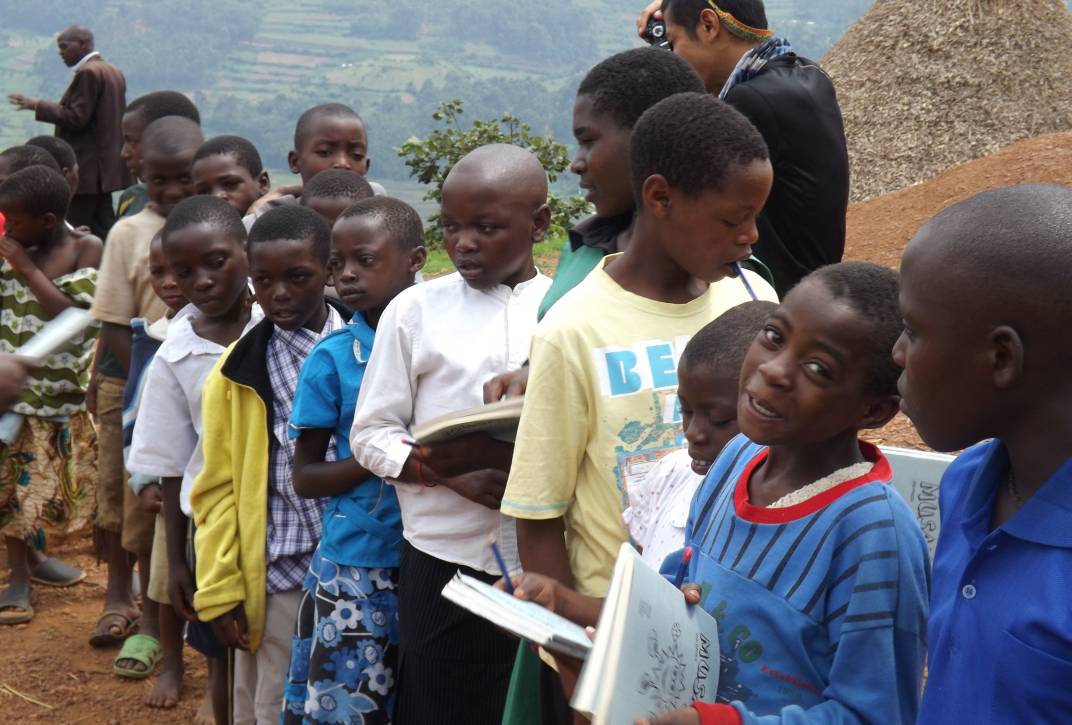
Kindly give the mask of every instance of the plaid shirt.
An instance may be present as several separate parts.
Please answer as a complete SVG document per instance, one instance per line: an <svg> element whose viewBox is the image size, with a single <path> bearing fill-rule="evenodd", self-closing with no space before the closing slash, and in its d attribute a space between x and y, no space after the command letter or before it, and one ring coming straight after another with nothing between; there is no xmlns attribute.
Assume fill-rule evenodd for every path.
<svg viewBox="0 0 1072 725"><path fill-rule="evenodd" d="M303 362L320 338L343 326L345 322L335 309L328 305L328 318L320 334L304 329L285 331L275 327L267 351L267 365L273 400L269 462L268 520L266 533L267 591L273 593L300 588L307 572L312 554L321 536L323 514L329 499L305 499L296 494L293 487L293 465L295 441L289 438L287 430L299 375ZM328 452L328 460L333 460L335 451L333 443Z"/></svg>

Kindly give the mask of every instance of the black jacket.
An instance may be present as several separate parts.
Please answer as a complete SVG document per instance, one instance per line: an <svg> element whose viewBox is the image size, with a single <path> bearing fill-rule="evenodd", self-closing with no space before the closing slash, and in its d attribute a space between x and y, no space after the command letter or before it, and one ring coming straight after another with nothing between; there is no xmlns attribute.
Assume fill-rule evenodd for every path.
<svg viewBox="0 0 1072 725"><path fill-rule="evenodd" d="M759 238L754 250L757 257L771 268L780 297L812 269L841 261L844 249L849 188L849 165L842 117L832 82L814 61L788 53L771 61L758 76L731 89L724 99L749 118L761 133L769 148L774 174L773 189L759 220Z"/></svg>

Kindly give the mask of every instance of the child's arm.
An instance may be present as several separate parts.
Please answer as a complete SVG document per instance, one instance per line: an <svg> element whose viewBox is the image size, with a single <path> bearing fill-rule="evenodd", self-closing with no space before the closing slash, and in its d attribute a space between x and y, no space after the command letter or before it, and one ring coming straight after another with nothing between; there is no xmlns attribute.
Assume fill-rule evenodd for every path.
<svg viewBox="0 0 1072 725"><path fill-rule="evenodd" d="M187 520L181 509L179 499L182 481L182 477L167 477L162 479L163 497L163 513L166 533L167 555L169 576L168 587L170 601L177 613L186 621L196 621L197 617L193 604L196 586L186 558L187 530Z"/></svg>
<svg viewBox="0 0 1072 725"><path fill-rule="evenodd" d="M581 625L595 626L598 620L603 600L583 595L573 589L574 583L564 539L564 519L559 517L554 519L536 520L517 519L517 534L519 554L527 580L521 598L530 599Z"/></svg>
<svg viewBox="0 0 1072 725"><path fill-rule="evenodd" d="M13 269L24 277L34 296L48 314L53 318L69 307L74 306L74 301L58 288L33 261L21 244L7 237L0 237L0 256L7 260Z"/></svg>
<svg viewBox="0 0 1072 725"><path fill-rule="evenodd" d="M124 370L129 374L131 357L132 337L132 328L128 325L121 325L109 322L102 322L100 338L102 345L108 348Z"/></svg>
<svg viewBox="0 0 1072 725"><path fill-rule="evenodd" d="M374 475L359 464L355 458L351 457L344 460L328 462L324 460L334 431L326 429L302 429L295 445L293 485L296 493L305 498L333 497L345 493Z"/></svg>

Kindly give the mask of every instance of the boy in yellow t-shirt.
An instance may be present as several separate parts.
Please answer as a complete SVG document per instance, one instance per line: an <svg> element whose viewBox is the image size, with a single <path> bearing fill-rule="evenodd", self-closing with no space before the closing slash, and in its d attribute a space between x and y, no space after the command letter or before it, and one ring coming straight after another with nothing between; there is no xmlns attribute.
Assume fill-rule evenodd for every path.
<svg viewBox="0 0 1072 725"><path fill-rule="evenodd" d="M528 589L538 586L546 596L529 595L576 622L595 625L620 544L630 538L622 519L628 487L661 457L683 446L676 392L678 357L692 335L726 310L754 298L776 300L775 292L759 276L747 271L737 278L737 263L747 259L757 238L756 219L769 194L773 176L765 142L750 122L733 108L704 93L682 93L663 100L644 113L633 129L630 152L637 213L632 241L624 253L605 258L589 277L551 309L532 341L528 390L501 512L516 518L520 558L525 573L545 576L523 582Z"/></svg>

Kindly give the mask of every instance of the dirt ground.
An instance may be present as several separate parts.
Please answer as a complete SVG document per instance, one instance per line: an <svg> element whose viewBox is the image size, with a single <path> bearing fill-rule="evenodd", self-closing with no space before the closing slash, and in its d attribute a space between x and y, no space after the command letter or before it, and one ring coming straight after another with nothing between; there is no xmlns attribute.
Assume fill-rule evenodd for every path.
<svg viewBox="0 0 1072 725"><path fill-rule="evenodd" d="M192 723L207 681L203 660L187 648L187 675L181 703L171 711L150 710L141 703L153 680L135 682L120 680L110 672L117 649L97 650L88 645L88 636L102 608L105 570L94 562L88 535L54 543L54 553L88 571L87 581L67 590L37 587L36 616L32 624L0 629L0 710L3 722L111 723ZM850 207L846 258L868 260L896 268L906 242L930 216L945 207L983 189L1029 181L1072 184L1072 133L1045 136L1020 142L989 157L959 166L925 183ZM869 438L878 444L922 448L914 429L902 415Z"/></svg>

